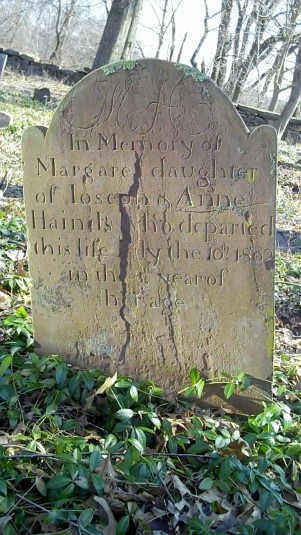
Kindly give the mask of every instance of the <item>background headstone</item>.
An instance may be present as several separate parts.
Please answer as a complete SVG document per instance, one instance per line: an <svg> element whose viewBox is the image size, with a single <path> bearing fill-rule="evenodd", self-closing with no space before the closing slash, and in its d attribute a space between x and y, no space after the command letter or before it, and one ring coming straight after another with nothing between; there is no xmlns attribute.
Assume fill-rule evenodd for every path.
<svg viewBox="0 0 301 535"><path fill-rule="evenodd" d="M273 280L275 230L276 131L268 126L258 127L250 134L230 101L213 82L194 69L158 60L144 60L110 65L89 75L69 92L54 115L50 128L34 127L25 132L23 143L24 187L29 237L33 314L36 349L39 354L59 354L83 366L94 366L111 373L116 370L141 379L150 379L172 391L187 385L189 369L196 367L207 377L246 372L252 379L258 392L248 394L254 398L271 390L274 325ZM208 400L217 402L218 389L208 394Z"/></svg>
<svg viewBox="0 0 301 535"><path fill-rule="evenodd" d="M34 94L33 99L43 103L46 104L49 102L50 102L50 92L49 88L44 88L35 88L34 90Z"/></svg>
<svg viewBox="0 0 301 535"><path fill-rule="evenodd" d="M3 128L9 126L12 122L12 117L10 114L0 111L0 128Z"/></svg>
<svg viewBox="0 0 301 535"><path fill-rule="evenodd" d="M7 55L2 53L0 53L0 81L2 77L3 76L7 60Z"/></svg>

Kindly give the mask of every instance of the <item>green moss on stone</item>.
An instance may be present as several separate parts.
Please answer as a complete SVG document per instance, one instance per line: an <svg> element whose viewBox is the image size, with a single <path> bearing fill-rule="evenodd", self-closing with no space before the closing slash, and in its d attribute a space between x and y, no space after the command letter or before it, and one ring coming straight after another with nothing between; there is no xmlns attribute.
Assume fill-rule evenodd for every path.
<svg viewBox="0 0 301 535"><path fill-rule="evenodd" d="M209 80L209 77L195 68L189 66L184 64L176 63L175 66L178 71L180 71L196 80L201 82L207 80Z"/></svg>
<svg viewBox="0 0 301 535"><path fill-rule="evenodd" d="M257 177L258 173L257 170L253 169L255 170L250 170L247 174L247 181L250 182L250 183L255 181Z"/></svg>
<svg viewBox="0 0 301 535"><path fill-rule="evenodd" d="M132 70L136 67L137 63L137 61L128 60L120 60L104 66L102 68L103 72L107 75L112 74L119 70Z"/></svg>

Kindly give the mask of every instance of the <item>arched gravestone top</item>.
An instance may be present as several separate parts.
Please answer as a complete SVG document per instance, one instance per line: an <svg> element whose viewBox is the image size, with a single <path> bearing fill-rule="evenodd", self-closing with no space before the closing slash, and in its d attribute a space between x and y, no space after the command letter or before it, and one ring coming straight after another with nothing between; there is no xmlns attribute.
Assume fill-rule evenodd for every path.
<svg viewBox="0 0 301 535"><path fill-rule="evenodd" d="M276 164L276 134L273 128L263 125L250 133L229 100L213 82L197 71L185 66L158 60L143 60L109 65L88 75L69 92L55 113L49 128L33 127L25 132L23 141L24 185L29 238L34 330L37 352L41 354L59 354L80 365L97 367L112 374L115 370L142 379L151 379L171 391L178 390L187 384L189 370L195 366L207 377L244 372L250 375L259 389L267 394L272 373L273 335L273 283Z"/></svg>

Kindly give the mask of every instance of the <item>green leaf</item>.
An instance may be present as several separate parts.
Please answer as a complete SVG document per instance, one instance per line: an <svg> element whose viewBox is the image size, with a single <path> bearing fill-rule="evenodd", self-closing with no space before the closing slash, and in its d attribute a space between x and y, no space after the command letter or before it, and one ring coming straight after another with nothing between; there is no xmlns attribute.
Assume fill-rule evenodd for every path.
<svg viewBox="0 0 301 535"><path fill-rule="evenodd" d="M203 479L199 485L199 489L202 490L210 490L212 487L214 483L214 482L211 477L207 477Z"/></svg>
<svg viewBox="0 0 301 535"><path fill-rule="evenodd" d="M51 404L47 406L46 410L46 414L48 415L55 414L57 411L58 406L57 403L51 403Z"/></svg>
<svg viewBox="0 0 301 535"><path fill-rule="evenodd" d="M157 414L155 412L151 411L147 413L149 419L156 429L160 429L161 427L161 421Z"/></svg>
<svg viewBox="0 0 301 535"><path fill-rule="evenodd" d="M232 469L230 464L229 459L225 459L222 463L220 468L219 471L219 477L224 481L228 481L229 478L232 472Z"/></svg>
<svg viewBox="0 0 301 535"><path fill-rule="evenodd" d="M190 370L189 375L191 381L193 385L197 383L201 378L201 375L198 369L196 368L194 368Z"/></svg>
<svg viewBox="0 0 301 535"><path fill-rule="evenodd" d="M221 480L216 480L215 482L215 486L220 490L225 493L229 493L231 489L230 487L225 481Z"/></svg>
<svg viewBox="0 0 301 535"><path fill-rule="evenodd" d="M86 478L82 476L78 476L74 481L75 484L81 488L87 490L89 488L89 484L87 478Z"/></svg>
<svg viewBox="0 0 301 535"><path fill-rule="evenodd" d="M292 419L291 415L287 412L283 411L283 431L286 433L291 430L292 424Z"/></svg>
<svg viewBox="0 0 301 535"><path fill-rule="evenodd" d="M220 436L218 436L215 440L215 446L217 449L221 449L227 447L229 444L231 439Z"/></svg>
<svg viewBox="0 0 301 535"><path fill-rule="evenodd" d="M130 392L130 395L132 399L136 402L138 402L138 391L136 387L137 386L132 385L129 392Z"/></svg>
<svg viewBox="0 0 301 535"><path fill-rule="evenodd" d="M142 454L143 454L144 450L143 446L137 439L131 438L127 440L134 448Z"/></svg>
<svg viewBox="0 0 301 535"><path fill-rule="evenodd" d="M168 420L164 418L162 422L162 429L168 436L172 436L172 426L169 420Z"/></svg>
<svg viewBox="0 0 301 535"><path fill-rule="evenodd" d="M92 473L91 475L91 479L94 487L96 491L100 494L101 494L104 488L104 481L101 476L95 473Z"/></svg>
<svg viewBox="0 0 301 535"><path fill-rule="evenodd" d="M115 445L117 441L117 438L112 434L108 434L106 438L105 439L104 445L104 449L107 449L106 450Z"/></svg>
<svg viewBox="0 0 301 535"><path fill-rule="evenodd" d="M260 508L262 512L266 512L272 503L273 502L273 498L272 494L268 491L267 490L263 492L262 492L260 496L259 502Z"/></svg>
<svg viewBox="0 0 301 535"><path fill-rule="evenodd" d="M146 446L146 438L145 434L142 430L138 428L134 428L132 432L132 434L131 438L136 438L140 443L143 448L147 447Z"/></svg>
<svg viewBox="0 0 301 535"><path fill-rule="evenodd" d="M6 355L1 362L0 367L0 376L4 375L4 374L6 371L10 366L12 362L12 355Z"/></svg>
<svg viewBox="0 0 301 535"><path fill-rule="evenodd" d="M125 453L124 456L124 470L125 470L128 475L130 470L135 460L135 450L132 448L128 448Z"/></svg>
<svg viewBox="0 0 301 535"><path fill-rule="evenodd" d="M201 379L195 384L195 388L196 396L200 398L202 395L206 384L205 380Z"/></svg>
<svg viewBox="0 0 301 535"><path fill-rule="evenodd" d="M134 415L134 411L130 409L121 409L116 412L116 417L121 420L131 419Z"/></svg>
<svg viewBox="0 0 301 535"><path fill-rule="evenodd" d="M60 488L59 495L59 499L55 502L59 504L59 500L62 500L62 503L66 503L64 502L73 495L75 487L74 483L71 483L61 490Z"/></svg>
<svg viewBox="0 0 301 535"><path fill-rule="evenodd" d="M35 480L35 484L37 489L40 493L41 495L46 496L47 494L46 484L42 478L37 476Z"/></svg>
<svg viewBox="0 0 301 535"><path fill-rule="evenodd" d="M15 428L18 422L20 414L20 411L18 410L9 409L7 412L8 420L9 418L9 423L11 428Z"/></svg>
<svg viewBox="0 0 301 535"><path fill-rule="evenodd" d="M101 452L99 448L97 448L90 454L89 465L90 471L92 472L96 471L97 467L98 469L101 463L102 459L102 457Z"/></svg>
<svg viewBox="0 0 301 535"><path fill-rule="evenodd" d="M191 386L185 389L183 392L184 397L186 398L190 397L195 396L195 386L193 386L195 385Z"/></svg>
<svg viewBox="0 0 301 535"><path fill-rule="evenodd" d="M87 509L83 511L80 513L78 520L82 527L86 527L89 526L93 519L94 513L95 512L91 509Z"/></svg>
<svg viewBox="0 0 301 535"><path fill-rule="evenodd" d="M67 374L67 368L66 364L62 363L59 363L56 367L56 383L59 385L63 384L66 378Z"/></svg>
<svg viewBox="0 0 301 535"><path fill-rule="evenodd" d="M0 479L0 493L5 496L7 495L7 485L4 479Z"/></svg>
<svg viewBox="0 0 301 535"><path fill-rule="evenodd" d="M94 378L94 377L90 371L83 371L82 374L82 378L86 388L87 388L88 391L91 391L94 386L95 379Z"/></svg>
<svg viewBox="0 0 301 535"><path fill-rule="evenodd" d="M54 490L55 489L59 489L68 485L72 481L70 477L62 475L58 475L56 476L47 482L47 488L50 489Z"/></svg>
<svg viewBox="0 0 301 535"><path fill-rule="evenodd" d="M128 516L123 516L119 521L117 525L116 531L116 535L126 535L126 534L128 531L130 523L130 517Z"/></svg>
<svg viewBox="0 0 301 535"><path fill-rule="evenodd" d="M291 443L285 451L285 453L289 456L291 456L300 455L301 451L301 443Z"/></svg>
<svg viewBox="0 0 301 535"><path fill-rule="evenodd" d="M236 387L234 382L233 382L226 384L226 386L224 388L224 395L226 399L229 399L235 392Z"/></svg>

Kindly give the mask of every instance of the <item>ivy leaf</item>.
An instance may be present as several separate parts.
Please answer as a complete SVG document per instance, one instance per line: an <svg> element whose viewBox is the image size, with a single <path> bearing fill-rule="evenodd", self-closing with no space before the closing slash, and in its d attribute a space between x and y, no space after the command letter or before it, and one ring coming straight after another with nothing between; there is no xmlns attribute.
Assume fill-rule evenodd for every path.
<svg viewBox="0 0 301 535"><path fill-rule="evenodd" d="M12 355L6 355L1 362L0 367L0 376L4 375L4 374L11 364L12 362Z"/></svg>
<svg viewBox="0 0 301 535"><path fill-rule="evenodd" d="M229 383L227 383L227 384L224 388L224 395L226 399L228 399L234 394L235 390L235 383L233 382Z"/></svg>
<svg viewBox="0 0 301 535"><path fill-rule="evenodd" d="M121 420L131 419L134 415L134 411L131 409L121 409L116 412L116 417Z"/></svg>
<svg viewBox="0 0 301 535"><path fill-rule="evenodd" d="M116 534L117 535L125 535L128 531L128 530L130 523L130 517L128 516L123 516L119 521L117 525Z"/></svg>
<svg viewBox="0 0 301 535"><path fill-rule="evenodd" d="M59 476L56 476L47 483L47 488L50 489L59 489L66 486L72 481L70 477L62 475L57 475Z"/></svg>
<svg viewBox="0 0 301 535"><path fill-rule="evenodd" d="M93 519L94 513L92 509L87 509L85 510L80 513L78 520L81 526L85 528L85 527L89 526L91 522Z"/></svg>
<svg viewBox="0 0 301 535"><path fill-rule="evenodd" d="M130 389L130 395L132 399L136 402L138 402L138 391L136 387L137 386L132 385ZM125 516L124 518L126 518Z"/></svg>
<svg viewBox="0 0 301 535"><path fill-rule="evenodd" d="M196 368L192 368L189 373L190 379L193 385L194 385L201 379L201 375L198 369Z"/></svg>
<svg viewBox="0 0 301 535"><path fill-rule="evenodd" d="M213 482L212 478L208 477L207 477L203 479L199 485L199 489L202 490L210 490L212 487L214 482Z"/></svg>

